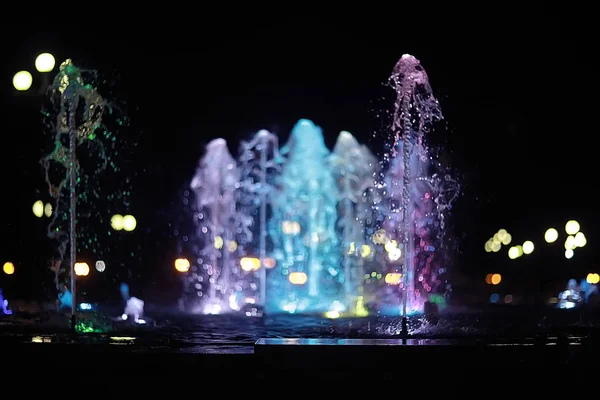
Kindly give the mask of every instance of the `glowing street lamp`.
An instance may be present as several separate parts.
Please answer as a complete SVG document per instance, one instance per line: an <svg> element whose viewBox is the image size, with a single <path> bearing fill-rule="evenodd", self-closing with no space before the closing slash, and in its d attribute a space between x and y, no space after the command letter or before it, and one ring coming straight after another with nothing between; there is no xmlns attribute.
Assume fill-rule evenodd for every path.
<svg viewBox="0 0 600 400"><path fill-rule="evenodd" d="M35 66L38 71L44 73L50 72L54 69L55 65L55 59L53 55L49 53L43 53L38 55L35 61Z"/></svg>
<svg viewBox="0 0 600 400"><path fill-rule="evenodd" d="M175 269L179 272L184 273L188 271L190 267L190 261L184 258L178 258L177 260L176 258L174 265L175 265Z"/></svg>
<svg viewBox="0 0 600 400"><path fill-rule="evenodd" d="M14 88L18 91L28 91L31 87L33 82L33 78L30 72L22 70L16 73L13 78L13 84Z"/></svg>
<svg viewBox="0 0 600 400"><path fill-rule="evenodd" d="M86 276L89 274L90 270L89 266L87 263L83 262L77 262L79 263L75 263L74 268L75 274L78 276Z"/></svg>
<svg viewBox="0 0 600 400"><path fill-rule="evenodd" d="M14 274L15 270L14 264L11 262L5 262L3 266L3 272L8 275L10 275Z"/></svg>

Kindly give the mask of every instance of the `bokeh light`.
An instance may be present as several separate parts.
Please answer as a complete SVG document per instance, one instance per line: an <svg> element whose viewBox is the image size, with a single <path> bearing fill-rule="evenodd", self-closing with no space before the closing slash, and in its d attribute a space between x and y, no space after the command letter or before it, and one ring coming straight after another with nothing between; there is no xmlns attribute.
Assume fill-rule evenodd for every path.
<svg viewBox="0 0 600 400"><path fill-rule="evenodd" d="M53 55L49 53L43 53L39 55L38 55L35 61L35 66L37 70L38 71L43 73L47 72L51 72L54 69L55 65L55 59Z"/></svg>
<svg viewBox="0 0 600 400"><path fill-rule="evenodd" d="M565 256L567 259L571 259L574 255L574 253L573 249L566 249L565 252Z"/></svg>
<svg viewBox="0 0 600 400"><path fill-rule="evenodd" d="M545 233L544 238L547 243L551 243L555 242L558 238L558 231L554 228L549 228Z"/></svg>
<svg viewBox="0 0 600 400"><path fill-rule="evenodd" d="M77 262L79 263L75 263L74 267L75 273L78 276L86 276L89 274L90 270L89 266L87 263L83 262Z"/></svg>
<svg viewBox="0 0 600 400"><path fill-rule="evenodd" d="M123 230L130 232L136 229L137 223L136 218L131 215L127 215L123 217Z"/></svg>
<svg viewBox="0 0 600 400"><path fill-rule="evenodd" d="M14 88L18 91L26 91L30 89L32 85L33 81L32 74L27 71L19 71L14 75L13 80L13 84Z"/></svg>
<svg viewBox="0 0 600 400"><path fill-rule="evenodd" d="M571 220L567 222L565 226L565 230L568 235L574 235L579 232L580 228L580 224L575 220Z"/></svg>
<svg viewBox="0 0 600 400"><path fill-rule="evenodd" d="M496 285L500 284L502 280L502 276L500 274L496 273L494 273L491 278L491 283L492 285Z"/></svg>
<svg viewBox="0 0 600 400"><path fill-rule="evenodd" d="M534 250L534 243L531 241L525 241L522 246L523 254L527 254L525 255L531 254Z"/></svg>
<svg viewBox="0 0 600 400"><path fill-rule="evenodd" d="M590 284L596 284L600 283L600 275L597 273L589 273L586 278L586 282Z"/></svg>
<svg viewBox="0 0 600 400"><path fill-rule="evenodd" d="M105 271L106 266L104 261L103 260L99 260L95 262L95 267L98 272L102 272Z"/></svg>
<svg viewBox="0 0 600 400"><path fill-rule="evenodd" d="M32 209L33 213L36 217L41 218L44 214L44 205L42 201L40 199L33 204Z"/></svg>
<svg viewBox="0 0 600 400"><path fill-rule="evenodd" d="M184 273L188 271L190 268L190 261L184 258L179 258L177 259L176 259L174 264L175 268L178 272Z"/></svg>
<svg viewBox="0 0 600 400"><path fill-rule="evenodd" d="M3 266L3 271L5 274L10 275L14 274L15 270L14 264L11 262L5 262Z"/></svg>

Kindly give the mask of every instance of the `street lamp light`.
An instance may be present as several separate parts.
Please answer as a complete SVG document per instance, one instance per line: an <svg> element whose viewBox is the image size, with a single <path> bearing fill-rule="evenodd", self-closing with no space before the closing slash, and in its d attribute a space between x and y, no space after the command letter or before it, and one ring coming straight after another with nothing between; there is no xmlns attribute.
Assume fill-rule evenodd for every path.
<svg viewBox="0 0 600 400"><path fill-rule="evenodd" d="M31 74L27 71L22 70L16 73L13 78L13 84L14 88L18 91L28 91L31 87L33 82L33 78Z"/></svg>
<svg viewBox="0 0 600 400"><path fill-rule="evenodd" d="M53 55L49 53L42 53L36 58L35 62L35 66L38 71L44 73L50 72L54 69L55 65L55 59Z"/></svg>

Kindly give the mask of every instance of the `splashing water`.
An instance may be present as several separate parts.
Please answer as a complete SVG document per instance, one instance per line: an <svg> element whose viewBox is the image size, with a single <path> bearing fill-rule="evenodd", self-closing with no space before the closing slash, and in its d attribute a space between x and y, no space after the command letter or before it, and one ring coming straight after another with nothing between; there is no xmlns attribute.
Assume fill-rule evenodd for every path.
<svg viewBox="0 0 600 400"><path fill-rule="evenodd" d="M367 220L368 216L364 212L367 201L366 191L373 186L373 177L378 167L377 159L364 145L360 145L356 139L348 131L342 131L339 135L329 160L329 165L335 177L340 197L338 205L338 217L337 225L342 241L344 280L344 293L353 315L359 315L366 314L364 307L363 285L364 281L364 267L365 259L359 254L366 242L365 228L369 222Z"/></svg>
<svg viewBox="0 0 600 400"><path fill-rule="evenodd" d="M277 180L278 191L273 194L273 210L269 225L269 230L274 246L273 258L277 261L278 268L268 275L268 290L267 309L273 311L302 312L325 312L331 309L333 303L344 303L343 292L339 289L344 280L344 272L341 266L341 251L336 230L338 191L333 173L328 166L329 151L325 145L321 129L308 120L300 120L293 129L290 139L281 152L288 158Z"/></svg>
<svg viewBox="0 0 600 400"><path fill-rule="evenodd" d="M192 268L193 273L187 277L192 280L193 290L200 301L190 306L205 314L219 314L229 311L239 311L240 305L239 292L248 291L254 292L258 289L256 284L248 286L249 281L244 279L239 267L240 259L245 250L245 244L252 240L252 233L249 228L252 222L251 218L238 208L241 175L236 160L230 155L225 139L215 139L207 145L205 154L191 183L191 188L196 198L196 217L198 246L195 252L198 256Z"/></svg>
<svg viewBox="0 0 600 400"><path fill-rule="evenodd" d="M283 160L279 152L278 138L273 134L265 130L261 130L248 142L242 141L240 146L241 188L240 202L247 215L253 216L253 222L258 217L258 223L252 223L252 236L258 238L258 254L260 262L258 274L260 291L259 302L264 308L267 296L266 269L274 266L266 261L268 241L267 228L267 216L272 199L275 182L275 174L279 172Z"/></svg>
<svg viewBox="0 0 600 400"><path fill-rule="evenodd" d="M443 118L440 106L433 93L426 73L417 59L410 55L403 55L394 68L390 81L397 93L392 129L394 134L391 158L384 185L388 202L383 229L390 238L396 238L401 244L403 260L390 256L391 272L402 276L397 282L400 293L387 292L397 301L386 301L393 308L400 304L402 316L422 310L429 296L444 288L444 262L442 249L446 215L460 191L457 181L444 171L426 144L426 135L431 131L433 124Z"/></svg>
<svg viewBox="0 0 600 400"><path fill-rule="evenodd" d="M48 237L57 243L57 254L50 267L55 276L55 284L59 289L63 274L69 276L78 252L85 252L87 256L101 258L108 246L99 240L98 232L106 232L110 235L109 226L110 214L98 207L107 203L118 203L117 207L127 209L129 205L129 177L110 176L111 184L104 184L99 174L109 168L115 173L121 170L116 164L116 155L124 148L125 140L117 140L116 132L128 122L124 117L111 118L117 125L111 128L105 124L106 115L112 115L115 108L99 94L95 85L97 74L93 71L79 69L69 59L61 64L60 69L49 89L50 107L43 111L47 127L53 138L51 151L40 160L44 173L49 195L53 200L53 213L48 229ZM89 228L95 223L101 224L102 228ZM71 277L71 287L75 285ZM67 268L67 260L71 270ZM80 223L85 224L77 228Z"/></svg>

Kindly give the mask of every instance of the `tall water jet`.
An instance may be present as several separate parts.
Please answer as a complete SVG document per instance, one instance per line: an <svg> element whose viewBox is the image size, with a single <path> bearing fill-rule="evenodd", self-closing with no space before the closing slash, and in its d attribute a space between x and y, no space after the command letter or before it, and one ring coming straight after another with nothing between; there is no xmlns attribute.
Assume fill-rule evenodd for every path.
<svg viewBox="0 0 600 400"><path fill-rule="evenodd" d="M431 130L433 124L443 118L440 106L432 91L426 72L415 57L405 54L400 58L393 71L389 81L397 92L392 128L394 135L394 142L392 148L392 158L386 184L390 204L386 223L388 232L401 240L403 257L401 272L401 313L403 321L403 332L406 333L406 319L408 311L421 311L428 293L434 293L443 282L440 276L444 271L443 267L433 265L434 253L439 250L440 244L433 243L434 237L439 239L445 228L445 214L459 193L459 187L455 180L448 174L433 173L429 170L432 166L441 169L441 165L434 158L426 145L426 136ZM417 271L417 257L424 258L424 265ZM421 288L415 288L416 282L420 282Z"/></svg>
<svg viewBox="0 0 600 400"><path fill-rule="evenodd" d="M327 166L327 160L330 153L325 145L321 129L308 120L300 120L294 127L289 141L281 150L282 155L286 156L287 160L277 181L277 190L274 194L272 216L269 223L269 231L274 244L273 258L277 261L277 270L268 275L268 284L269 296L266 308L274 311L299 312L323 312L337 307L344 300L342 291L340 287L344 279L343 270L340 266L341 255L336 229L338 193L336 182L331 171Z"/></svg>
<svg viewBox="0 0 600 400"><path fill-rule="evenodd" d="M365 229L367 222L365 213L361 212L365 207L367 196L367 190L373 186L373 177L378 165L376 158L365 145L361 145L348 131L342 131L339 135L329 160L329 166L332 170L336 180L340 198L338 206L339 217L337 225L341 233L343 257L344 285L345 298L353 314L361 316L365 314L363 291L364 271L363 260L360 251L366 243Z"/></svg>
<svg viewBox="0 0 600 400"><path fill-rule="evenodd" d="M260 291L259 302L264 307L266 303L267 290L266 277L267 262L265 262L267 253L267 220L268 206L272 201L275 174L280 170L280 166L283 161L279 153L278 137L266 130L261 130L249 141L242 141L240 145L240 153L239 160L241 171L241 204L247 208L249 214L254 216L258 215L258 224L253 222L253 232L259 238L258 253L260 261L259 278Z"/></svg>
<svg viewBox="0 0 600 400"><path fill-rule="evenodd" d="M241 238L242 245L250 240L252 235L249 227L252 222L251 218L239 210L237 206L240 184L240 171L235 160L231 155L224 139L215 139L207 145L205 154L190 185L196 197L196 206L197 237L202 244L191 279L197 280L194 285L197 290L197 296L201 298L202 310L204 314L219 314L223 312L239 310L239 303L236 298L237 288L241 283L238 255L243 252L243 247L238 244ZM208 299L202 298L208 292Z"/></svg>
<svg viewBox="0 0 600 400"><path fill-rule="evenodd" d="M76 150L79 145L95 138L95 131L100 125L106 104L102 98L91 85L84 83L81 72L69 59L61 64L59 72L55 78L51 87L53 97L58 107L55 129L55 141L54 150L42 160L50 193L56 200L55 209L60 210L63 189L68 186L69 194L68 218L69 224L66 234L55 223L60 212L55 212L48 231L50 237L59 241L59 251L61 263L64 259L64 255L68 242L69 252L69 263L71 294L76 300L76 280L75 267L77 251L77 235L76 231L77 213L77 192L76 187L78 179L79 165ZM57 184L52 183L50 170L55 165L62 167L63 172ZM77 302L73 301L71 307L72 328L76 326L75 321ZM100 169L107 167L105 162Z"/></svg>

